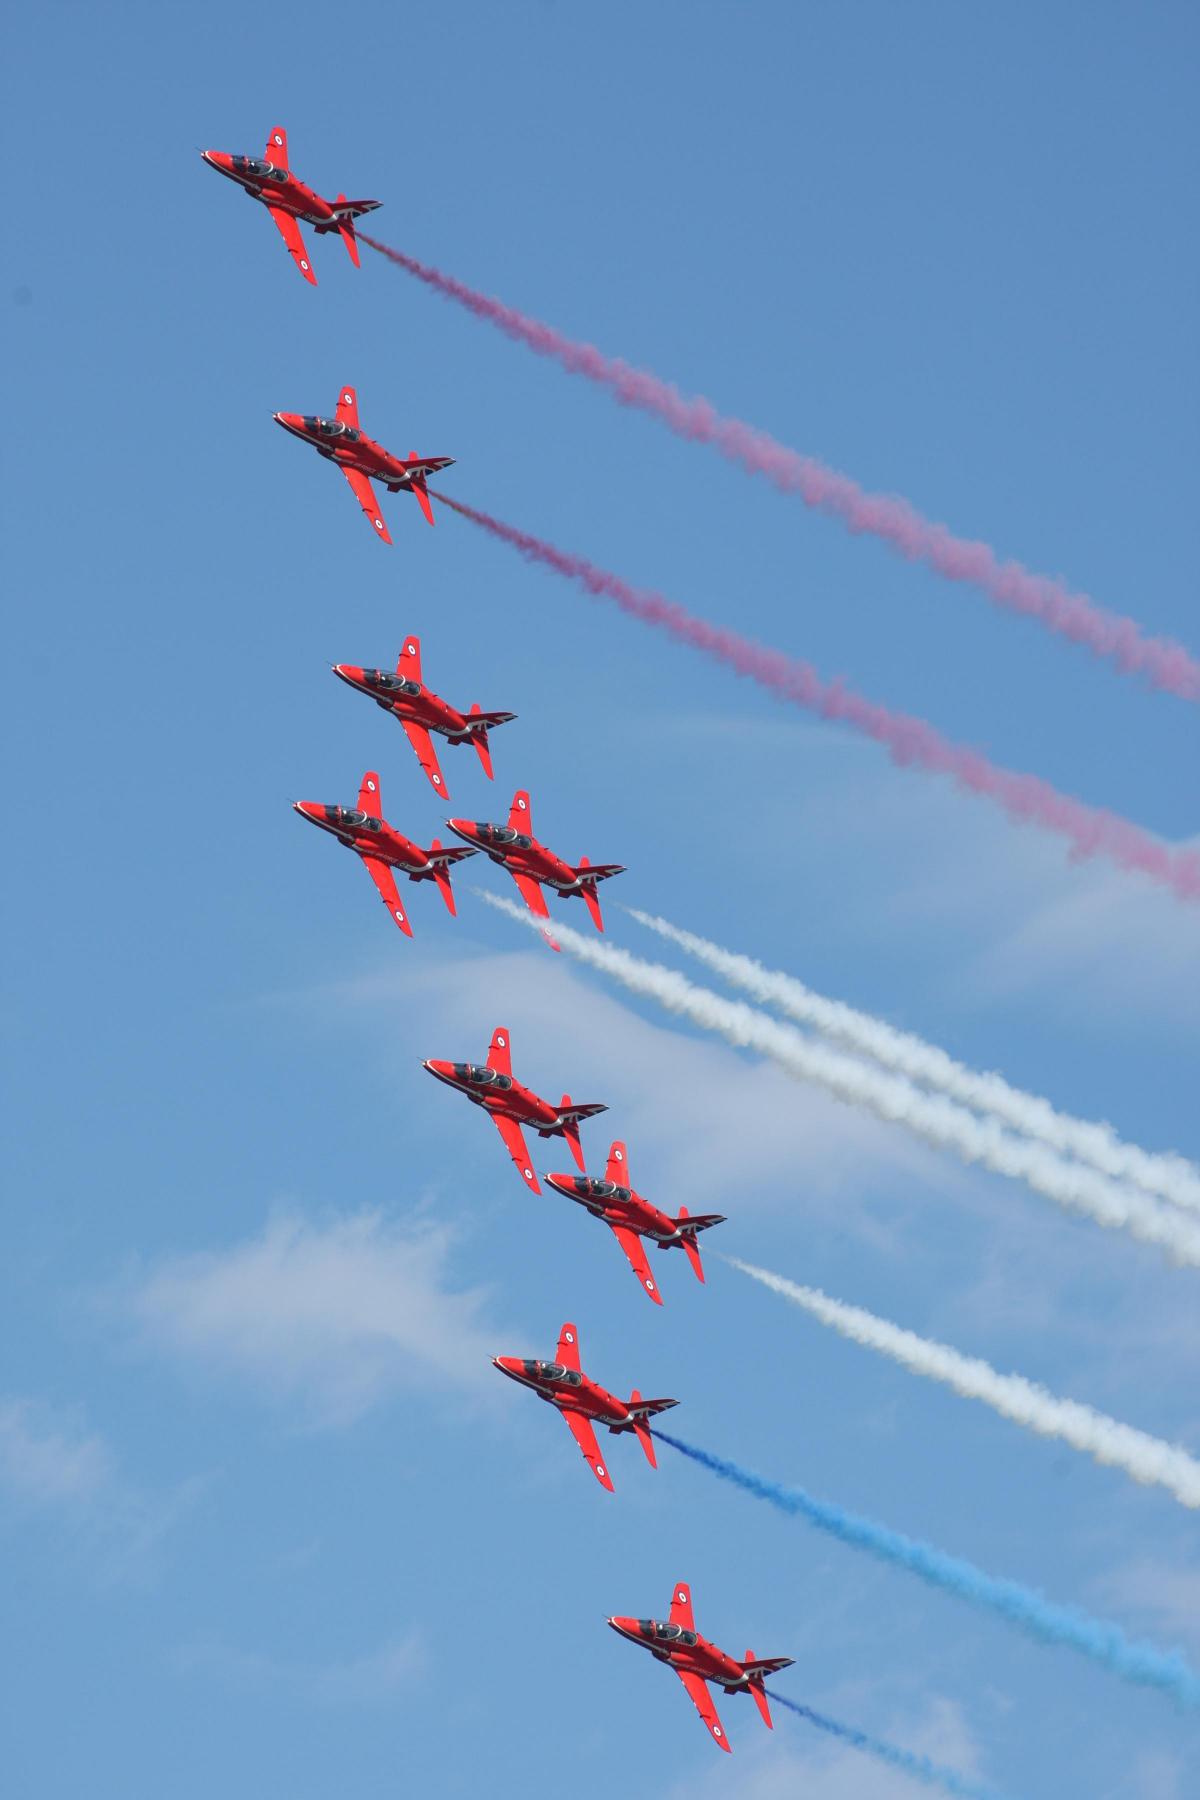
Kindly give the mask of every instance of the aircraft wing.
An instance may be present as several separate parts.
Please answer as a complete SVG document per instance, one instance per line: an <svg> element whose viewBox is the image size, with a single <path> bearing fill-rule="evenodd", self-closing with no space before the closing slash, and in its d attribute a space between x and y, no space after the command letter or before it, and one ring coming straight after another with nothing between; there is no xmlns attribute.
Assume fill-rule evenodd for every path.
<svg viewBox="0 0 1200 1800"><path fill-rule="evenodd" d="M610 1492L614 1491L612 1480L601 1458L592 1423L585 1415L574 1411L562 1409L562 1415L577 1442L585 1460L602 1486Z"/></svg>
<svg viewBox="0 0 1200 1800"><path fill-rule="evenodd" d="M509 872L514 880L528 908L538 917L549 918L549 913L543 892L538 882L531 877L515 871L510 868Z"/></svg>
<svg viewBox="0 0 1200 1800"><path fill-rule="evenodd" d="M318 285L304 246L298 222L294 215L279 207L268 205L267 209L280 232L295 263L304 278L313 285Z"/></svg>
<svg viewBox="0 0 1200 1800"><path fill-rule="evenodd" d="M663 1305L662 1299L649 1267L641 1237L626 1225L612 1224L611 1228L641 1284L655 1304Z"/></svg>
<svg viewBox="0 0 1200 1800"><path fill-rule="evenodd" d="M390 545L392 541L378 505L368 477L358 470L339 465L363 511L379 537Z"/></svg>
<svg viewBox="0 0 1200 1800"><path fill-rule="evenodd" d="M626 1146L624 1142L616 1140L611 1145L607 1163L605 1179L617 1185L631 1186L628 1170L628 1159Z"/></svg>
<svg viewBox="0 0 1200 1800"><path fill-rule="evenodd" d="M421 767L436 791L444 797L449 798L448 792L428 730L422 725L401 719L402 728L416 754Z"/></svg>
<svg viewBox="0 0 1200 1800"><path fill-rule="evenodd" d="M680 1626L686 1630L695 1630L695 1625L690 1588L686 1582L677 1582L673 1594L669 1617L671 1624Z"/></svg>
<svg viewBox="0 0 1200 1800"><path fill-rule="evenodd" d="M677 1674L718 1746L728 1752L730 1747L705 1682L697 1674L675 1668Z"/></svg>
<svg viewBox="0 0 1200 1800"><path fill-rule="evenodd" d="M412 928L401 904L393 873L390 867L378 859L367 855L362 855L361 859L377 888L381 898L404 935L412 936Z"/></svg>
<svg viewBox="0 0 1200 1800"><path fill-rule="evenodd" d="M519 1173L532 1192L541 1193L540 1185L531 1164L521 1128L517 1121L506 1115L492 1112L492 1118Z"/></svg>

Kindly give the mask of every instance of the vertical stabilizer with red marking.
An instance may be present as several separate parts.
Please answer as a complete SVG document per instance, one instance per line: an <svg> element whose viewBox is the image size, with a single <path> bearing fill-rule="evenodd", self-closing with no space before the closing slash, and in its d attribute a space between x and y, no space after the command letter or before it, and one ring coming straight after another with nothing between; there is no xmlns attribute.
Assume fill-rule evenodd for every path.
<svg viewBox="0 0 1200 1800"><path fill-rule="evenodd" d="M348 251L351 261L356 267L360 267L360 259L352 217L339 212L337 218L338 229ZM340 207L348 201L344 193L338 193L336 204Z"/></svg>
<svg viewBox="0 0 1200 1800"><path fill-rule="evenodd" d="M414 472L410 475L409 484L429 524L433 525L435 521L425 475L415 467L421 461L417 452L411 451L408 464L414 467Z"/></svg>
<svg viewBox="0 0 1200 1800"><path fill-rule="evenodd" d="M433 866L434 878L448 910L452 916L456 916L456 905L452 890L449 869L445 863L435 861ZM431 856L442 849L441 840L434 838L431 848Z"/></svg>
<svg viewBox="0 0 1200 1800"><path fill-rule="evenodd" d="M644 1416L634 1415L633 1428L651 1467L657 1468L655 1452L649 1426ZM640 1390L634 1389L631 1395L629 1404L631 1412L641 1399Z"/></svg>
<svg viewBox="0 0 1200 1800"><path fill-rule="evenodd" d="M285 170L289 169L287 135L283 126L276 125L272 128L265 147L264 158L274 166Z"/></svg>
<svg viewBox="0 0 1200 1800"><path fill-rule="evenodd" d="M528 835L532 835L530 795L525 791L518 791L514 796L509 814L508 824L511 829L520 831Z"/></svg>
<svg viewBox="0 0 1200 1800"><path fill-rule="evenodd" d="M580 864L576 871L577 877L581 878L581 893L588 911L597 930L603 932L604 928L595 880L587 880L586 872L590 866L587 856L581 858Z"/></svg>
<svg viewBox="0 0 1200 1800"><path fill-rule="evenodd" d="M357 398L355 389L349 385L341 387L336 410L336 421L356 429L359 427L359 420Z"/></svg>
<svg viewBox="0 0 1200 1800"><path fill-rule="evenodd" d="M767 1728L773 1729L773 1723L768 1704L763 1678L761 1674L750 1674L749 1689ZM754 1652L748 1647L743 1666L748 1672L755 1663Z"/></svg>
<svg viewBox="0 0 1200 1800"><path fill-rule="evenodd" d="M497 1027L493 1033L489 1048L486 1067L511 1077L510 1037L505 1027Z"/></svg>
<svg viewBox="0 0 1200 1800"><path fill-rule="evenodd" d="M472 731L471 739L487 779L493 779L493 772L487 726L482 726ZM481 714L480 703L473 703L468 714L469 720Z"/></svg>
<svg viewBox="0 0 1200 1800"><path fill-rule="evenodd" d="M688 1233L685 1227L689 1215L686 1207L681 1207L676 1223L684 1231L681 1240L682 1246L697 1278L702 1283L706 1283L699 1250L694 1233Z"/></svg>
<svg viewBox="0 0 1200 1800"><path fill-rule="evenodd" d="M581 1172L585 1172L585 1163L580 1140L579 1123L578 1119L566 1119L561 1127L562 1133ZM560 1107L560 1117L572 1107L571 1095L564 1093Z"/></svg>

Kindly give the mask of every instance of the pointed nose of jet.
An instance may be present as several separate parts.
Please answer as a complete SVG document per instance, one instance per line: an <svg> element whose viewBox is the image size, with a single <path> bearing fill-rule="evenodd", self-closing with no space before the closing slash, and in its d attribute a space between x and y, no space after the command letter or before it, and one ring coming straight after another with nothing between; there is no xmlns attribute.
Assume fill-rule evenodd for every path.
<svg viewBox="0 0 1200 1800"><path fill-rule="evenodd" d="M275 422L283 428L297 435L303 436L303 416L287 412L277 412L272 415Z"/></svg>
<svg viewBox="0 0 1200 1800"><path fill-rule="evenodd" d="M631 1639L639 1636L637 1620L630 1616L611 1616L606 1619L607 1624L619 1634Z"/></svg>
<svg viewBox="0 0 1200 1800"><path fill-rule="evenodd" d="M523 1366L521 1359L509 1357L493 1357L492 1362L494 1367L498 1370L515 1379L519 1376Z"/></svg>
<svg viewBox="0 0 1200 1800"><path fill-rule="evenodd" d="M220 172L227 174L231 172L232 164L232 156L228 153L210 150L204 150L200 152L202 159L210 166Z"/></svg>
<svg viewBox="0 0 1200 1800"><path fill-rule="evenodd" d="M325 814L325 808L321 803L305 802L293 802L293 809L303 818L313 823L323 823Z"/></svg>
<svg viewBox="0 0 1200 1800"><path fill-rule="evenodd" d="M457 835L472 844L478 844L478 831L475 822L464 818L449 818L445 822L449 829Z"/></svg>
<svg viewBox="0 0 1200 1800"><path fill-rule="evenodd" d="M452 1081L453 1075L453 1064L449 1061L433 1059L427 1059L422 1061L422 1067L433 1076L444 1081Z"/></svg>
<svg viewBox="0 0 1200 1800"><path fill-rule="evenodd" d="M363 684L364 672L363 668L353 665L335 664L330 666L334 674L351 686L358 687Z"/></svg>

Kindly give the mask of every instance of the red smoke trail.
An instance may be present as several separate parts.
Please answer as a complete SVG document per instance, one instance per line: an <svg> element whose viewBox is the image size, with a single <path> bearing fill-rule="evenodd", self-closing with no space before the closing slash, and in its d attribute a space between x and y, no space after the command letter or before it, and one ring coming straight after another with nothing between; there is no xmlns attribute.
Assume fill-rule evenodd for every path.
<svg viewBox="0 0 1200 1800"><path fill-rule="evenodd" d="M692 647L718 659L788 701L853 728L883 744L895 762L949 775L958 785L996 801L1014 819L1039 825L1067 837L1077 858L1101 856L1146 874L1187 900L1200 900L1200 853L1174 851L1132 822L1063 794L1038 777L1016 773L993 764L979 752L952 743L922 719L892 711L853 692L839 680L824 684L811 665L700 619L656 592L636 589L616 575L439 492L438 501L516 549L521 555L581 584L591 595L612 600L625 612L661 628Z"/></svg>
<svg viewBox="0 0 1200 1800"><path fill-rule="evenodd" d="M852 533L877 536L908 559L926 563L946 579L977 585L999 606L1037 619L1047 628L1113 660L1123 672L1142 674L1155 686L1188 700L1200 701L1200 662L1183 646L1169 639L1145 636L1134 620L1104 609L1083 594L1071 592L1060 580L1035 574L1016 561L1001 562L989 544L955 536L944 526L927 520L902 498L869 493L848 477L788 447L743 421L723 418L705 398L688 399L667 382L565 335L360 232L357 237L401 268L539 354L555 358L566 370L609 388L619 402L656 415L681 437L709 444L753 474L763 475L784 492L799 494L806 504L839 518Z"/></svg>

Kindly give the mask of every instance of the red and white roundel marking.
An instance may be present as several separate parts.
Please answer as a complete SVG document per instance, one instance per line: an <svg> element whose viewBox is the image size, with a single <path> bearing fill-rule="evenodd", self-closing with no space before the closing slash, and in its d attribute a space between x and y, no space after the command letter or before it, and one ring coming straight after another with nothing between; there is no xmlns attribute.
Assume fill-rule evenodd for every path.
<svg viewBox="0 0 1200 1800"><path fill-rule="evenodd" d="M353 396L351 392L347 391L343 396L343 404L348 405L353 404Z"/></svg>
<svg viewBox="0 0 1200 1800"><path fill-rule="evenodd" d="M375 526L381 533L383 530L383 520L377 516L374 521Z"/></svg>
<svg viewBox="0 0 1200 1800"><path fill-rule="evenodd" d="M369 780L366 784L369 791L373 793L376 792L376 784L374 780Z"/></svg>
<svg viewBox="0 0 1200 1800"><path fill-rule="evenodd" d="M574 1334L568 1331L569 1332L564 1333L564 1338L566 1342L571 1343L575 1342Z"/></svg>
<svg viewBox="0 0 1200 1800"><path fill-rule="evenodd" d="M645 1284L649 1292L655 1292L655 1285L651 1277L647 1277L645 1280Z"/></svg>
<svg viewBox="0 0 1200 1800"><path fill-rule="evenodd" d="M505 1048L505 1039L503 1035L498 1035L496 1041L499 1048Z"/></svg>
<svg viewBox="0 0 1200 1800"><path fill-rule="evenodd" d="M282 137L278 132L274 136L273 141L277 146L281 146L283 141Z"/></svg>
<svg viewBox="0 0 1200 1800"><path fill-rule="evenodd" d="M303 271L308 272L309 268L308 261L301 257L300 262L300 266Z"/></svg>
<svg viewBox="0 0 1200 1800"><path fill-rule="evenodd" d="M526 1179L529 1181L533 1181L533 1173L530 1168L526 1167L523 1172Z"/></svg>
<svg viewBox="0 0 1200 1800"><path fill-rule="evenodd" d="M597 1473L599 1477L604 1478L605 1476L605 1470L602 1464L597 1463Z"/></svg>
<svg viewBox="0 0 1200 1800"><path fill-rule="evenodd" d="M620 1149L616 1149L613 1154L614 1161L619 1162L623 1161L624 1157L624 1153Z"/></svg>
<svg viewBox="0 0 1200 1800"><path fill-rule="evenodd" d="M688 1596L686 1590L681 1588L678 1592L676 1597L679 1604L687 1604Z"/></svg>
<svg viewBox="0 0 1200 1800"><path fill-rule="evenodd" d="M527 804L524 798L521 798L518 802L518 808L523 811L527 809Z"/></svg>

